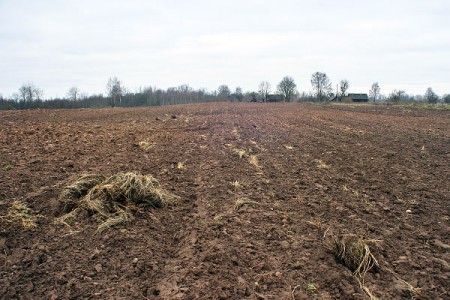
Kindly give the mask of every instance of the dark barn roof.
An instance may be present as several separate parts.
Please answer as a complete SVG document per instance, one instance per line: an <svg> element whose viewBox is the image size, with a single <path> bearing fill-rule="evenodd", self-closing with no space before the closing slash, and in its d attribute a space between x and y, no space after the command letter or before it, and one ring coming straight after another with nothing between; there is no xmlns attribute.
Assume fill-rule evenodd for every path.
<svg viewBox="0 0 450 300"><path fill-rule="evenodd" d="M348 96L351 100L351 101L356 102L368 102L369 99L367 94L361 94L349 93Z"/></svg>

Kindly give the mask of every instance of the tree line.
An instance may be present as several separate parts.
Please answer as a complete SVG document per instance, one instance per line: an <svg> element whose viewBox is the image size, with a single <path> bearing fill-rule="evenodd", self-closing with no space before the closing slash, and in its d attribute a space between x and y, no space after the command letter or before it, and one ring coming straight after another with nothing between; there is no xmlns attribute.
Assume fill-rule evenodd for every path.
<svg viewBox="0 0 450 300"><path fill-rule="evenodd" d="M226 101L245 102L270 102L274 101L295 102L313 102L338 101L346 96L350 85L348 80L344 79L340 81L335 94L330 80L326 73L316 71L311 77L311 92L299 92L292 76L284 76L274 90L268 81L262 81L259 85L257 91L243 92L242 88L236 87L233 91L226 85L220 85L216 91L210 91L203 89L195 89L186 84L164 90L153 87L145 87L131 93L116 76L108 79L106 86L106 95L101 94L88 96L77 87L71 87L64 98L48 99L43 99L44 91L31 83L24 83L17 92L5 99L0 93L0 110L17 109L55 109L78 108L120 107L151 106ZM441 97L435 93L431 87L426 90L424 95L408 95L404 90L395 90L387 96L382 94L379 84L375 81L369 91L369 100L375 102L404 102L415 101L431 103L450 103L450 95L446 94Z"/></svg>

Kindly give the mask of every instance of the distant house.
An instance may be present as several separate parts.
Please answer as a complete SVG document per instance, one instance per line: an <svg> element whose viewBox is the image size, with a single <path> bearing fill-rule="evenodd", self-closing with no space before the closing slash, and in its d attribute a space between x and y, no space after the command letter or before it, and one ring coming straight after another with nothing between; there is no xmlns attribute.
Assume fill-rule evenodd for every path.
<svg viewBox="0 0 450 300"><path fill-rule="evenodd" d="M343 102L368 102L369 100L368 95L363 93L362 94L350 93L347 96L341 97L340 101Z"/></svg>

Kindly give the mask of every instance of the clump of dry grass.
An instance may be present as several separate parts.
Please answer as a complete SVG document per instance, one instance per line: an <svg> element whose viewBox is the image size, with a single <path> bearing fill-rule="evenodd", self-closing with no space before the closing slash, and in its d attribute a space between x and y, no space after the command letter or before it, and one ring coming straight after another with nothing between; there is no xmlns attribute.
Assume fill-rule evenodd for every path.
<svg viewBox="0 0 450 300"><path fill-rule="evenodd" d="M261 167L259 163L259 161L257 155L250 155L249 159L249 163L253 165L257 168L260 169Z"/></svg>
<svg viewBox="0 0 450 300"><path fill-rule="evenodd" d="M318 159L313 160L317 163L317 167L321 169L330 169L331 167L322 161L323 160Z"/></svg>
<svg viewBox="0 0 450 300"><path fill-rule="evenodd" d="M16 223L20 224L23 228L28 229L36 228L38 220L44 216L37 214L30 208L24 203L20 201L13 201L11 205L7 211L7 215L4 217L8 223Z"/></svg>
<svg viewBox="0 0 450 300"><path fill-rule="evenodd" d="M131 172L126 173L119 173L108 178L101 183L92 188L87 194L84 201L88 207L91 207L97 211L95 202L117 202L125 205L133 203L134 204L147 204L154 207L162 207L173 202L177 197L167 192L161 188L158 181L150 175L143 175Z"/></svg>
<svg viewBox="0 0 450 300"><path fill-rule="evenodd" d="M232 133L235 137L236 139L240 139L240 135L237 129L238 128L233 128Z"/></svg>
<svg viewBox="0 0 450 300"><path fill-rule="evenodd" d="M127 210L118 210L117 212L110 216L106 218L107 219L98 226L97 231L100 233L107 229L116 225L125 223L134 220L134 217L131 211Z"/></svg>
<svg viewBox="0 0 450 300"><path fill-rule="evenodd" d="M80 199L86 195L90 189L104 181L105 179L104 175L94 174L84 174L79 176L75 181L68 185L64 187L59 197L60 204L62 204L64 211L68 212L74 209L77 205Z"/></svg>
<svg viewBox="0 0 450 300"><path fill-rule="evenodd" d="M145 151L149 150L153 146L150 142L146 141L140 141L138 144L141 149Z"/></svg>
<svg viewBox="0 0 450 300"><path fill-rule="evenodd" d="M240 198L235 201L234 211L235 210L237 211L245 205L260 205L261 203L254 201L251 200L247 198Z"/></svg>
<svg viewBox="0 0 450 300"><path fill-rule="evenodd" d="M240 157L238 158L242 158L248 155L247 151L242 149L233 149L233 151Z"/></svg>
<svg viewBox="0 0 450 300"><path fill-rule="evenodd" d="M85 191L86 185L78 185L74 183L68 185L63 191L60 197L61 203L71 203L73 210L64 216L60 217L60 221L68 225L67 220L77 217L81 210L86 210L91 214L95 214L99 215L102 222L98 228L99 232L117 224L128 222L134 219L134 214L140 206L162 207L174 203L179 198L161 188L159 182L153 177L149 175L143 175L130 172L128 173L119 173L100 181L101 175L97 177L91 175L91 178L98 178L98 182ZM84 187L83 191L79 190L78 194L85 194L74 201L72 196L76 191L75 186ZM71 187L72 193L66 192L67 187Z"/></svg>
<svg viewBox="0 0 450 300"><path fill-rule="evenodd" d="M229 183L236 189L238 189L242 187L241 183L237 180L234 181Z"/></svg>
<svg viewBox="0 0 450 300"><path fill-rule="evenodd" d="M413 286L401 278L393 271L385 266L381 267L369 247L369 244L376 244L382 241L370 239L364 239L355 235L350 234L339 237L332 234L327 235L329 228L325 232L325 248L333 254L341 262L352 271L359 284L361 289L368 295L371 300L378 300L378 299L365 284L365 275L371 270L376 269L380 272L387 272L391 274L405 285L409 292L412 299L415 299L421 296L421 289Z"/></svg>
<svg viewBox="0 0 450 300"><path fill-rule="evenodd" d="M373 268L378 266L378 262L372 253L367 243L377 242L374 240L366 240L354 235L345 235L339 238L337 237L331 237L325 242L325 246L330 252L334 254L337 259L354 272L354 274L360 277L364 277L367 272Z"/></svg>
<svg viewBox="0 0 450 300"><path fill-rule="evenodd" d="M352 271L359 283L362 290L372 299L377 299L366 286L364 282L365 276L368 271L379 266L378 262L370 249L368 244L377 242L377 240L367 240L351 234L340 237L330 236L325 242L325 248L333 254L341 262Z"/></svg>

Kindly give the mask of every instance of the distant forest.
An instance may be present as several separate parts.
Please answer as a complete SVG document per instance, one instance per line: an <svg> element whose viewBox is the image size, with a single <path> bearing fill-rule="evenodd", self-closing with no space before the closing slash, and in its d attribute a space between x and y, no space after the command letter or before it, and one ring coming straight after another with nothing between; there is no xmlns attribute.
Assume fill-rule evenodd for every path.
<svg viewBox="0 0 450 300"><path fill-rule="evenodd" d="M183 92L177 89L159 90L154 90L147 88L145 90L133 93L127 92L121 95L116 99L110 96L105 96L101 94L97 95L85 96L81 95L76 98L71 98L41 99L36 97L30 98L8 99L0 98L0 110L21 109L59 109L82 108L123 107L150 106L181 104L221 101L227 101L227 100L213 93L208 93L202 90L196 91Z"/></svg>
<svg viewBox="0 0 450 300"><path fill-rule="evenodd" d="M315 102L338 101L347 95L349 84L348 80L341 80L336 91L333 91L331 83L325 73L317 72L311 76L312 93L297 92L297 85L292 77L285 76L272 92L270 83L266 81L260 82L258 91L244 93L239 86L233 91L226 85L220 85L216 91L208 91L204 89L194 89L187 85L169 88L165 90L150 87L142 88L135 92L128 91L117 77L109 78L106 87L106 95L101 94L88 96L76 87L70 88L65 98L43 99L44 91L31 83L23 84L17 92L5 99L0 93L0 110L35 109L61 109L84 108L122 107L153 106L213 102ZM427 89L423 95L408 95L405 91L395 90L387 96L380 93L380 87L376 81L371 87L368 98L370 102L412 102L441 103L450 103L450 94L439 96L430 88Z"/></svg>

